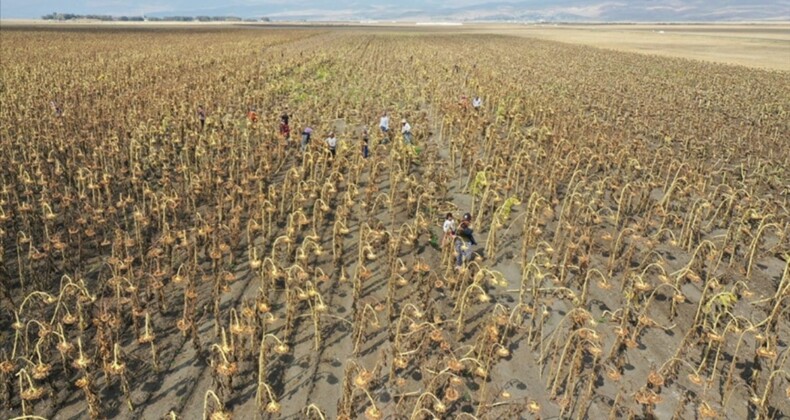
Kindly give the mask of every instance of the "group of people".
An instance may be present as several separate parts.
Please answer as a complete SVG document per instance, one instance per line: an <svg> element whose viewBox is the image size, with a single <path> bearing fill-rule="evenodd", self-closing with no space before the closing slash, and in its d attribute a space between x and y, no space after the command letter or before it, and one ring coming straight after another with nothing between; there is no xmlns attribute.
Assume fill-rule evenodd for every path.
<svg viewBox="0 0 790 420"><path fill-rule="evenodd" d="M452 213L447 213L443 226L444 236L442 243L445 247L448 242L452 242L456 255L455 267L460 268L464 262L468 262L472 255L472 247L477 245L474 236L472 226L472 218L470 213L465 213L457 227ZM290 141L290 132L288 107L286 106L280 117L279 132L285 141ZM383 112L379 121L379 128L383 137L382 144L388 143L390 139L390 120L387 112ZM332 130L324 141L331 159L335 158L338 145L338 139ZM412 127L404 117L401 121L401 133L405 144L409 145L413 143ZM301 133L301 148L302 152L307 150L314 130L309 126L305 126ZM362 134L361 153L364 159L370 156L370 137L367 129L363 129ZM201 129L205 128L206 114L205 110L201 104L197 110L197 114ZM248 120L253 124L258 122L258 115L255 108L249 108L247 115ZM476 110L482 106L482 101L477 95L473 100L472 105ZM53 102L53 106L59 114L61 109ZM462 95L462 105L466 105L466 97Z"/></svg>
<svg viewBox="0 0 790 420"><path fill-rule="evenodd" d="M471 104L475 111L479 112L481 110L483 102L479 96L475 96L472 100ZM459 101L459 105L463 110L468 109L469 105L468 99L466 95L462 95Z"/></svg>
<svg viewBox="0 0 790 420"><path fill-rule="evenodd" d="M288 112L288 106L285 106L284 112L280 115L279 134L286 142L290 142L290 137L291 129L289 124L290 120L290 116ZM383 136L382 144L387 144L390 140L390 121L387 112L384 112L379 121L379 128ZM411 126L404 117L401 121L401 133L405 144L409 145L413 145L413 136ZM314 130L309 126L305 126L301 132L301 152L307 151ZM328 152L333 159L336 155L338 140L334 132L330 132L328 136L324 141L327 147ZM364 159L370 157L370 137L368 129L363 129L362 134L361 153ZM206 118L206 111L202 105L198 105L197 114L201 130L205 128ZM255 108L250 107L246 116L250 123L254 124L258 122L259 117Z"/></svg>
<svg viewBox="0 0 790 420"><path fill-rule="evenodd" d="M384 138L383 143L386 144L389 140L389 117L386 111L381 116L379 123L379 127L381 131ZM406 144L411 145L413 140L413 138L410 125L405 118L401 120L401 133Z"/></svg>
<svg viewBox="0 0 790 420"><path fill-rule="evenodd" d="M456 255L455 267L459 270L463 263L471 260L472 254L472 247L477 245L474 236L472 226L472 219L471 214L467 212L463 216L462 220L457 227L452 213L447 213L443 226L444 236L442 243L445 247L448 242L452 242L455 249Z"/></svg>

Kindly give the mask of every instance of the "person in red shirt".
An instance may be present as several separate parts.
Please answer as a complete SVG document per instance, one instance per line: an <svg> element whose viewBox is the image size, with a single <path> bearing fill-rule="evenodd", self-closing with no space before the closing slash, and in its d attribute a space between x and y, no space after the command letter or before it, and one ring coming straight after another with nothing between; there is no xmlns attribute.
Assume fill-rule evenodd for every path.
<svg viewBox="0 0 790 420"><path fill-rule="evenodd" d="M247 114L247 118L253 123L256 123L258 119L258 117L257 113L254 108L250 108L250 109Z"/></svg>

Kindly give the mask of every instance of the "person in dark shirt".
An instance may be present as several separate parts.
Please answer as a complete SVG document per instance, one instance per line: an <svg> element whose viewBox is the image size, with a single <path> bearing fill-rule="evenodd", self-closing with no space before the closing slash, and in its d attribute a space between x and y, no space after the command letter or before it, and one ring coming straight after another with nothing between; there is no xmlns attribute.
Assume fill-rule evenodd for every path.
<svg viewBox="0 0 790 420"><path fill-rule="evenodd" d="M197 114L200 122L201 130L204 128L205 124L206 117L206 113L202 105L198 106Z"/></svg>
<svg viewBox="0 0 790 420"><path fill-rule="evenodd" d="M281 123L286 124L286 125L289 124L289 119L290 117L288 113L288 107L286 106L281 116L280 117Z"/></svg>
<svg viewBox="0 0 790 420"><path fill-rule="evenodd" d="M280 133L286 141L290 140L290 132L289 121L288 108L286 105L285 109L280 117L280 125L279 129Z"/></svg>
<svg viewBox="0 0 790 420"><path fill-rule="evenodd" d="M468 262L471 258L472 252L472 246L477 245L473 233L471 225L472 218L470 213L465 213L461 222L456 229L454 239L455 239L456 261L456 268L460 268L464 262Z"/></svg>
<svg viewBox="0 0 790 420"><path fill-rule="evenodd" d="M302 132L302 137L301 148L302 152L306 151L307 148L310 141L313 130L311 127L305 127Z"/></svg>
<svg viewBox="0 0 790 420"><path fill-rule="evenodd" d="M362 135L362 149L361 147L363 159L364 157L366 160L369 156L369 137L368 130L364 128Z"/></svg>

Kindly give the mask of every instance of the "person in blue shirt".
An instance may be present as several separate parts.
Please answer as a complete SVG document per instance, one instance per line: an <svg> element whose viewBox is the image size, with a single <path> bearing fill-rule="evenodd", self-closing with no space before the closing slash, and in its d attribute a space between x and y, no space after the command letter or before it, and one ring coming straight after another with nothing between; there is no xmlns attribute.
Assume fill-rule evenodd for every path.
<svg viewBox="0 0 790 420"><path fill-rule="evenodd" d="M462 220L456 229L454 239L455 239L456 261L456 268L460 268L464 262L468 262L471 258L472 252L472 246L477 245L473 233L471 225L472 218L470 213L465 213Z"/></svg>

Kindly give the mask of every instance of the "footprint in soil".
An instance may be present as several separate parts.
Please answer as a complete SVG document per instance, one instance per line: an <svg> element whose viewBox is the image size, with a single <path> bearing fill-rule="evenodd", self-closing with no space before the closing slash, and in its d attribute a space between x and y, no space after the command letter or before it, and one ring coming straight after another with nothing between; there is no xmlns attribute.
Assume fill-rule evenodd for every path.
<svg viewBox="0 0 790 420"><path fill-rule="evenodd" d="M623 368L628 371L632 371L636 368L634 366L629 363L627 363L623 366Z"/></svg>
<svg viewBox="0 0 790 420"><path fill-rule="evenodd" d="M339 383L339 379L333 374L329 373L331 374L328 374L326 380L328 384L333 385L337 384Z"/></svg>

